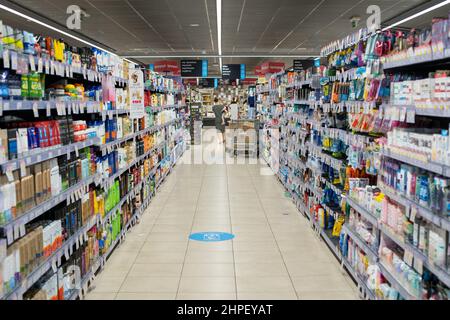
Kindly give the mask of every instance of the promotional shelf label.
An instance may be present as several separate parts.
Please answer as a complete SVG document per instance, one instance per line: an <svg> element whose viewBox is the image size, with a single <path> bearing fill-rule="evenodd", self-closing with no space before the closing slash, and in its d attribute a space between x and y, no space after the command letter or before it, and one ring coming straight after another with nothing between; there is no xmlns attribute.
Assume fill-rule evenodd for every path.
<svg viewBox="0 0 450 320"><path fill-rule="evenodd" d="M143 72L139 68L134 70L130 70L129 75L129 82L130 104L130 119L138 119L143 118L145 114L144 97L144 85Z"/></svg>

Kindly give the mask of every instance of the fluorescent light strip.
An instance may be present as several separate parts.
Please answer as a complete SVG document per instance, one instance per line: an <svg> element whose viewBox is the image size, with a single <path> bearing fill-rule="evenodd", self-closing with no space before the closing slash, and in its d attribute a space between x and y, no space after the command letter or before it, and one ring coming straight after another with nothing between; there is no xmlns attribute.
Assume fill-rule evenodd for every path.
<svg viewBox="0 0 450 320"><path fill-rule="evenodd" d="M427 13L435 10L446 5L450 4L450 0L447 0L442 2L424 10L412 15L411 16L404 19L389 26L384 28L383 31L390 29L416 18Z"/></svg>
<svg viewBox="0 0 450 320"><path fill-rule="evenodd" d="M116 56L118 55L98 46L90 42L80 38L74 35L57 28L43 22L32 17L15 10L4 5L0 5L0 9L2 9L16 15L43 26L47 28L57 32L71 38L75 40L83 43L89 46L96 48L112 55Z"/></svg>
<svg viewBox="0 0 450 320"><path fill-rule="evenodd" d="M257 55L254 54L250 55L227 55L229 54L221 55L200 55L202 54L194 55L150 55L122 56L123 58L136 59L149 59L172 58L316 58L321 55L319 53L312 55L279 55L273 54L269 55L265 54Z"/></svg>
<svg viewBox="0 0 450 320"><path fill-rule="evenodd" d="M217 22L218 42L219 66L220 64L220 73L222 73L222 47L222 0L216 0L216 8Z"/></svg>

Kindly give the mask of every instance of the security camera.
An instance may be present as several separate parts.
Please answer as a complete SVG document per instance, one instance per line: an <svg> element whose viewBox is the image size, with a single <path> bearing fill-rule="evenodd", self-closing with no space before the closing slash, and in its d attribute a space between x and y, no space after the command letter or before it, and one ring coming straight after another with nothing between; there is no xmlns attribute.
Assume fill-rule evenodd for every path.
<svg viewBox="0 0 450 320"><path fill-rule="evenodd" d="M357 28L361 19L359 16L354 16L350 18L350 23L351 21L352 28Z"/></svg>

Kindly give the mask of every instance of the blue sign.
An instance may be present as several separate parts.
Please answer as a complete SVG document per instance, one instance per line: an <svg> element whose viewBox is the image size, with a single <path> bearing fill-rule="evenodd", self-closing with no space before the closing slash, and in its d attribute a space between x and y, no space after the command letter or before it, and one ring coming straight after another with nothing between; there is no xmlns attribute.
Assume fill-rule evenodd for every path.
<svg viewBox="0 0 450 320"><path fill-rule="evenodd" d="M246 66L245 64L241 64L240 67L240 80L242 80L246 78Z"/></svg>
<svg viewBox="0 0 450 320"><path fill-rule="evenodd" d="M214 88L217 88L218 86L218 80L216 77L214 80Z"/></svg>
<svg viewBox="0 0 450 320"><path fill-rule="evenodd" d="M202 232L198 233L194 233L189 236L189 239L192 240L206 242L213 242L228 241L234 239L235 236L233 234L221 232Z"/></svg>
<svg viewBox="0 0 450 320"><path fill-rule="evenodd" d="M149 64L149 67L150 71L154 71L154 64Z"/></svg>
<svg viewBox="0 0 450 320"><path fill-rule="evenodd" d="M314 61L314 66L316 67L320 67L320 56L318 59L317 57Z"/></svg>
<svg viewBox="0 0 450 320"><path fill-rule="evenodd" d="M208 60L202 60L202 77L207 77L208 75Z"/></svg>

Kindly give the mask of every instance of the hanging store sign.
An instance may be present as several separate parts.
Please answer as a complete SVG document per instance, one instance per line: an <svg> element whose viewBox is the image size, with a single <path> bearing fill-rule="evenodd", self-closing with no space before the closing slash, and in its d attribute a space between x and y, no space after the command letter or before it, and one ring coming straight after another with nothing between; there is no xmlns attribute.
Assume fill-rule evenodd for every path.
<svg viewBox="0 0 450 320"><path fill-rule="evenodd" d="M130 106L130 119L138 119L143 118L145 114L144 97L144 79L142 70L138 69L130 69L129 74L129 82Z"/></svg>
<svg viewBox="0 0 450 320"><path fill-rule="evenodd" d="M207 77L208 75L208 60L181 60L181 76L184 77Z"/></svg>
<svg viewBox="0 0 450 320"><path fill-rule="evenodd" d="M179 76L180 74L180 69L177 61L173 60L159 60L161 61L156 61L154 64L154 71L160 73L167 75L175 76Z"/></svg>
<svg viewBox="0 0 450 320"><path fill-rule="evenodd" d="M257 84L257 80L259 79L256 78L247 78L241 81L242 86L243 85L255 85Z"/></svg>
<svg viewBox="0 0 450 320"><path fill-rule="evenodd" d="M218 79L216 78L203 78L199 79L199 86L205 88L216 88L218 85Z"/></svg>
<svg viewBox="0 0 450 320"><path fill-rule="evenodd" d="M266 62L261 65L261 72L263 75L268 74L272 74L282 72L285 68L285 64L282 62L277 62L270 61Z"/></svg>
<svg viewBox="0 0 450 320"><path fill-rule="evenodd" d="M314 65L314 61L312 60L294 60L293 63L294 72L300 72L308 69L313 67Z"/></svg>
<svg viewBox="0 0 450 320"><path fill-rule="evenodd" d="M222 67L222 79L234 81L238 79L242 80L245 79L246 75L246 69L245 64L224 64Z"/></svg>

